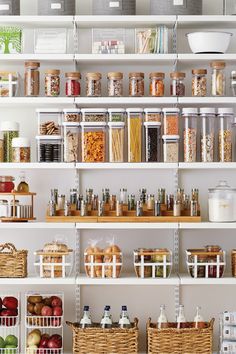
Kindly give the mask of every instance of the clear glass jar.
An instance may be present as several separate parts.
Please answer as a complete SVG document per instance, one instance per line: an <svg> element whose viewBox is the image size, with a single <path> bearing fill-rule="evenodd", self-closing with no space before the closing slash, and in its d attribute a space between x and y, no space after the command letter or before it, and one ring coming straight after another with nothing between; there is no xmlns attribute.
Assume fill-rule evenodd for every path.
<svg viewBox="0 0 236 354"><path fill-rule="evenodd" d="M225 62L220 61L216 61L211 63L212 71L212 86L211 91L212 96L225 96L226 87L225 68L226 65Z"/></svg>
<svg viewBox="0 0 236 354"><path fill-rule="evenodd" d="M186 76L186 74L181 72L172 72L170 75L171 80L170 95L173 96L178 96L180 97L185 96L185 85L184 80Z"/></svg>
<svg viewBox="0 0 236 354"><path fill-rule="evenodd" d="M30 145L30 140L26 138L21 138L14 138L12 141L13 157L12 162L15 163L29 163L30 161L30 156L31 152Z"/></svg>
<svg viewBox="0 0 236 354"><path fill-rule="evenodd" d="M64 162L79 162L79 143L80 133L79 129L80 125L79 123L74 123L70 122L72 123L63 123L64 139Z"/></svg>
<svg viewBox="0 0 236 354"><path fill-rule="evenodd" d="M4 162L4 145L3 134L0 130L0 162Z"/></svg>
<svg viewBox="0 0 236 354"><path fill-rule="evenodd" d="M86 76L86 96L89 97L100 97L102 94L101 85L101 81L102 77L101 73L87 73Z"/></svg>
<svg viewBox="0 0 236 354"><path fill-rule="evenodd" d="M108 79L108 96L111 97L119 97L123 96L123 73L119 72L110 72L107 77Z"/></svg>
<svg viewBox="0 0 236 354"><path fill-rule="evenodd" d="M0 125L0 131L2 132L3 136L3 146L4 158L4 162L12 162L13 157L12 150L12 142L13 138L15 138L19 137L19 123L15 122L7 121L2 121Z"/></svg>
<svg viewBox="0 0 236 354"><path fill-rule="evenodd" d="M200 144L201 156L201 162L214 162L215 140L215 129L216 113L215 108L200 108L201 128Z"/></svg>
<svg viewBox="0 0 236 354"><path fill-rule="evenodd" d="M40 63L38 62L26 62L25 65L25 77L24 88L25 96L30 96L35 97L39 96L40 92L40 73L38 69L40 67Z"/></svg>
<svg viewBox="0 0 236 354"><path fill-rule="evenodd" d="M8 200L1 199L0 202L0 218L5 218L9 217L9 205Z"/></svg>
<svg viewBox="0 0 236 354"><path fill-rule="evenodd" d="M81 94L81 86L80 79L81 81L81 76L80 72L69 72L65 74L66 80L66 96L69 97L79 97Z"/></svg>
<svg viewBox="0 0 236 354"><path fill-rule="evenodd" d="M174 136L164 135L162 136L163 142L163 158L165 163L178 163L179 161L179 141L180 137L177 135Z"/></svg>
<svg viewBox="0 0 236 354"><path fill-rule="evenodd" d="M146 108L148 109L144 109L145 117L145 122L157 122L161 123L162 119L162 110L158 108Z"/></svg>
<svg viewBox="0 0 236 354"><path fill-rule="evenodd" d="M63 160L63 152L62 154L63 149L63 145L62 143L63 141L61 137L51 135L53 136L46 136L48 137L42 136L36 136L37 150L37 162L56 163L62 162Z"/></svg>
<svg viewBox="0 0 236 354"><path fill-rule="evenodd" d="M235 98L236 94L236 71L232 71L231 74L231 84L232 94Z"/></svg>
<svg viewBox="0 0 236 354"><path fill-rule="evenodd" d="M154 72L149 74L151 75L149 76L150 80L149 92L150 96L159 97L160 97L164 96L165 86L164 84L165 74L160 72Z"/></svg>
<svg viewBox="0 0 236 354"><path fill-rule="evenodd" d="M179 135L179 122L180 110L177 108L165 108L161 111L163 112L164 119L163 117L164 129L164 135Z"/></svg>
<svg viewBox="0 0 236 354"><path fill-rule="evenodd" d="M218 144L219 162L232 162L232 145L233 141L232 130L233 119L234 117L234 112L232 108L219 108L218 111L219 128L218 135Z"/></svg>
<svg viewBox="0 0 236 354"><path fill-rule="evenodd" d="M132 109L127 109L127 113L128 115L127 119L128 129L128 162L136 163L141 162L142 162L142 129L143 111L144 110L140 109L130 108Z"/></svg>
<svg viewBox="0 0 236 354"><path fill-rule="evenodd" d="M236 162L236 118L235 116L232 126L233 142L232 146L233 148L232 147L233 153L233 157L232 155L233 162Z"/></svg>
<svg viewBox="0 0 236 354"><path fill-rule="evenodd" d="M196 162L197 160L197 129L198 109L196 108L183 108L182 113L182 114L184 121L183 139L184 145L184 162Z"/></svg>
<svg viewBox="0 0 236 354"><path fill-rule="evenodd" d="M145 161L148 162L161 162L161 140L162 142L161 133L161 123L159 122L144 122L145 132Z"/></svg>
<svg viewBox="0 0 236 354"><path fill-rule="evenodd" d="M108 109L109 118L109 122L125 122L126 114L126 113L125 109L113 108L115 109L111 108L113 109Z"/></svg>
<svg viewBox="0 0 236 354"><path fill-rule="evenodd" d="M3 193L11 193L15 186L14 184L15 178L11 176L0 176L0 192Z"/></svg>
<svg viewBox="0 0 236 354"><path fill-rule="evenodd" d="M208 205L209 207L209 222L236 222L236 189L231 188L226 181L220 181L218 185L214 188L209 189Z"/></svg>
<svg viewBox="0 0 236 354"><path fill-rule="evenodd" d="M192 71L192 96L205 97L207 94L207 70L203 69L195 69L193 70Z"/></svg>
<svg viewBox="0 0 236 354"><path fill-rule="evenodd" d="M114 121L108 123L109 129L109 161L112 162L124 162L124 152L125 132L125 123L123 122L114 122Z"/></svg>
<svg viewBox="0 0 236 354"><path fill-rule="evenodd" d="M144 96L144 73L138 72L134 72L129 74L129 96L134 97L140 97Z"/></svg>
<svg viewBox="0 0 236 354"><path fill-rule="evenodd" d="M72 123L76 123L80 122L80 109L74 108L69 109L71 108L67 109L64 109L63 112L63 121L69 123L74 122Z"/></svg>
<svg viewBox="0 0 236 354"><path fill-rule="evenodd" d="M98 109L94 108L96 109L81 109L82 117L82 122L106 122L107 120L107 110L105 109Z"/></svg>
<svg viewBox="0 0 236 354"><path fill-rule="evenodd" d="M48 135L57 135L57 136L62 134L61 128L62 120L62 111L59 109L53 109L47 108L49 109L37 109L36 111L38 118L38 134L43 136Z"/></svg>
<svg viewBox="0 0 236 354"><path fill-rule="evenodd" d="M56 96L56 97L60 95L60 70L47 70L45 73L45 95L50 97L54 96L52 97Z"/></svg>
<svg viewBox="0 0 236 354"><path fill-rule="evenodd" d="M82 134L82 162L90 163L101 162L106 162L106 122L81 122Z"/></svg>

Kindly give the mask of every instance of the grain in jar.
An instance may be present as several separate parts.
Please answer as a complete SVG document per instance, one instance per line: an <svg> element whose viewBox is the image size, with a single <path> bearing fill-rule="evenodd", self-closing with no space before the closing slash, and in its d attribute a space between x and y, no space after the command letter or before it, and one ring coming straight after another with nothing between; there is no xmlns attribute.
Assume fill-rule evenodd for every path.
<svg viewBox="0 0 236 354"><path fill-rule="evenodd" d="M31 151L30 146L30 140L26 138L20 137L22 138L13 138L12 143L12 152L13 156L12 161L14 163L29 163L30 161L30 155Z"/></svg>
<svg viewBox="0 0 236 354"><path fill-rule="evenodd" d="M87 73L86 76L86 96L89 97L99 97L102 95L101 88L101 81L102 77L101 73L97 73Z"/></svg>
<svg viewBox="0 0 236 354"><path fill-rule="evenodd" d="M161 160L161 123L159 122L144 122L145 132L145 161L148 162L160 162Z"/></svg>
<svg viewBox="0 0 236 354"><path fill-rule="evenodd" d="M69 108L67 109L63 109L63 121L65 122L69 122L67 123L74 122L72 123L78 122L76 123L80 122L80 109L74 108Z"/></svg>
<svg viewBox="0 0 236 354"><path fill-rule="evenodd" d="M164 96L165 86L164 84L165 74L160 72L151 72L149 78L150 78L150 82L149 91L150 96L159 97L160 97Z"/></svg>
<svg viewBox="0 0 236 354"><path fill-rule="evenodd" d="M108 96L111 97L119 97L123 96L123 73L119 72L110 72L107 77L108 81Z"/></svg>
<svg viewBox="0 0 236 354"><path fill-rule="evenodd" d="M110 122L125 122L126 114L126 113L125 109L115 108L111 108L113 109L108 109L109 121Z"/></svg>
<svg viewBox="0 0 236 354"><path fill-rule="evenodd" d="M93 108L89 109L81 109L82 117L82 122L106 122L107 120L107 110L102 108Z"/></svg>
<svg viewBox="0 0 236 354"><path fill-rule="evenodd" d="M109 129L109 161L112 162L124 162L124 151L125 131L125 123L123 122L110 122L108 123Z"/></svg>
<svg viewBox="0 0 236 354"><path fill-rule="evenodd" d="M133 72L129 74L129 96L134 97L140 97L144 96L144 73L140 72Z"/></svg>
<svg viewBox="0 0 236 354"><path fill-rule="evenodd" d="M34 97L39 96L40 92L40 75L39 71L40 63L38 62L26 62L25 65L25 73L24 90L25 96L30 96Z"/></svg>
<svg viewBox="0 0 236 354"><path fill-rule="evenodd" d="M186 74L181 72L173 72L171 73L170 74L171 81L170 92L171 96L185 96L185 85L184 80L186 76Z"/></svg>
<svg viewBox="0 0 236 354"><path fill-rule="evenodd" d="M215 108L200 108L201 129L200 140L201 158L201 162L214 162L215 139L215 128L216 116L216 112Z"/></svg>
<svg viewBox="0 0 236 354"><path fill-rule="evenodd" d="M212 96L225 96L226 87L225 68L226 65L225 62L221 61L216 61L211 63L212 70L212 74L211 91Z"/></svg>
<svg viewBox="0 0 236 354"><path fill-rule="evenodd" d="M168 135L164 135L162 136L163 142L163 159L165 163L178 163L179 161L179 142L180 136L178 135L174 135L170 136Z"/></svg>
<svg viewBox="0 0 236 354"><path fill-rule="evenodd" d="M219 108L218 111L219 130L218 131L218 144L219 162L232 162L232 145L233 141L232 130L233 116L234 118L234 112L232 108Z"/></svg>
<svg viewBox="0 0 236 354"><path fill-rule="evenodd" d="M142 125L143 111L142 109L130 108L131 109L127 109L128 119L127 117L128 129L128 162L135 163L141 162L142 160Z"/></svg>
<svg viewBox="0 0 236 354"><path fill-rule="evenodd" d="M55 97L60 95L60 70L47 70L45 73L45 95L49 97Z"/></svg>
<svg viewBox="0 0 236 354"><path fill-rule="evenodd" d="M192 70L192 96L205 97L207 94L207 79L206 74L207 76L207 70L205 69L196 69Z"/></svg>
<svg viewBox="0 0 236 354"><path fill-rule="evenodd" d="M81 122L82 136L81 148L82 152L82 162L91 163L102 162L106 162L106 122Z"/></svg>
<svg viewBox="0 0 236 354"><path fill-rule="evenodd" d="M145 110L144 108L145 118L145 122L157 122L161 123L162 119L162 110L158 108L146 108Z"/></svg>
<svg viewBox="0 0 236 354"><path fill-rule="evenodd" d="M3 138L3 134L0 130L0 162L4 162L4 147Z"/></svg>
<svg viewBox="0 0 236 354"><path fill-rule="evenodd" d="M37 109L36 111L38 119L38 134L43 136L46 135L61 135L62 131L61 132L62 114L62 110L58 109L52 109L49 108L45 109Z"/></svg>
<svg viewBox="0 0 236 354"><path fill-rule="evenodd" d="M198 109L196 108L183 108L182 113L182 114L184 121L183 137L184 147L184 162L196 162L197 158L197 127Z"/></svg>
<svg viewBox="0 0 236 354"><path fill-rule="evenodd" d="M12 142L13 138L15 138L19 137L19 123L15 122L7 121L3 121L0 126L0 130L3 134L3 146L4 158L4 162L12 162L13 155L12 152Z"/></svg>
<svg viewBox="0 0 236 354"><path fill-rule="evenodd" d="M163 114L164 131L164 135L179 135L179 120L180 110L177 108L165 108L162 110Z"/></svg>
<svg viewBox="0 0 236 354"><path fill-rule="evenodd" d="M81 86L80 79L81 81L81 76L80 72L69 72L65 74L66 80L66 96L69 97L79 97L81 94Z"/></svg>
<svg viewBox="0 0 236 354"><path fill-rule="evenodd" d="M80 137L79 130L79 123L74 122L66 123L63 123L64 139L64 162L78 162L79 160L79 135Z"/></svg>

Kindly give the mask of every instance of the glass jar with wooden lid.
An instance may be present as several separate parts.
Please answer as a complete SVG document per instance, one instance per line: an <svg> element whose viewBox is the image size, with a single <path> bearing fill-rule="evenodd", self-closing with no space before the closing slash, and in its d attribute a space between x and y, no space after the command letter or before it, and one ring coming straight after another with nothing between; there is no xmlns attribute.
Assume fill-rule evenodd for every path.
<svg viewBox="0 0 236 354"><path fill-rule="evenodd" d="M186 76L186 74L182 72L174 72L170 73L171 82L171 86L170 90L171 96L185 96L185 87L184 80Z"/></svg>
<svg viewBox="0 0 236 354"><path fill-rule="evenodd" d="M140 72L133 72L129 74L129 96L136 97L140 97L144 96L144 73Z"/></svg>
<svg viewBox="0 0 236 354"><path fill-rule="evenodd" d="M164 95L164 91L165 87L164 84L165 74L160 72L151 72L149 78L150 78L150 82L149 91L150 96L159 97L165 96Z"/></svg>
<svg viewBox="0 0 236 354"><path fill-rule="evenodd" d="M65 74L66 80L66 96L71 97L77 97L81 95L81 83L80 85L81 76L80 72L69 72Z"/></svg>
<svg viewBox="0 0 236 354"><path fill-rule="evenodd" d="M225 70L224 70L226 65L225 62L221 61L213 61L215 62L211 62L212 72L211 92L212 96L225 96L226 86Z"/></svg>
<svg viewBox="0 0 236 354"><path fill-rule="evenodd" d="M123 73L119 72L109 72L107 76L108 80L108 96L111 97L119 97L123 96Z"/></svg>
<svg viewBox="0 0 236 354"><path fill-rule="evenodd" d="M192 96L194 96L205 97L207 94L207 79L206 74L207 76L207 70L205 69L193 69L192 72Z"/></svg>
<svg viewBox="0 0 236 354"><path fill-rule="evenodd" d="M45 73L45 95L50 97L53 96L59 96L60 94L60 70L55 69L52 70L47 70Z"/></svg>
<svg viewBox="0 0 236 354"><path fill-rule="evenodd" d="M89 97L99 97L102 95L101 88L101 81L102 77L101 73L95 72L93 73L87 73L86 76L86 95Z"/></svg>
<svg viewBox="0 0 236 354"><path fill-rule="evenodd" d="M40 74L38 68L40 67L40 63L38 62L33 62L29 61L31 62L25 62L25 77L24 88L25 96L32 96L34 97L39 96L40 92Z"/></svg>

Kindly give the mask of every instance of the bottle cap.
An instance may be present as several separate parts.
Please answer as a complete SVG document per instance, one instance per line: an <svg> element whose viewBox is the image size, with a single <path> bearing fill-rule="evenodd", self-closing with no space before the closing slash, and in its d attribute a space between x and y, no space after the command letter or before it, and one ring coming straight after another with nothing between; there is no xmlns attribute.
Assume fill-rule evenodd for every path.
<svg viewBox="0 0 236 354"><path fill-rule="evenodd" d="M89 306L84 306L84 311L89 311Z"/></svg>
<svg viewBox="0 0 236 354"><path fill-rule="evenodd" d="M122 306L122 311L127 311L127 306Z"/></svg>

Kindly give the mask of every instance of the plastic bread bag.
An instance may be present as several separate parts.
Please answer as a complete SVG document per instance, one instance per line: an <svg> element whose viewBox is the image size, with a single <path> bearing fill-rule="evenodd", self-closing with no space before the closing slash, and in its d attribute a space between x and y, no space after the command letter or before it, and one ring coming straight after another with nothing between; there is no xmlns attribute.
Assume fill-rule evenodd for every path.
<svg viewBox="0 0 236 354"><path fill-rule="evenodd" d="M90 239L88 242L89 246L86 248L85 253L85 263L91 263L91 262L100 264L103 263L102 248L98 247L98 243L102 240L96 240ZM85 265L85 269L87 276L92 277L102 277L102 266L100 265L96 265L93 267L90 265ZM91 269L94 268L93 270Z"/></svg>

